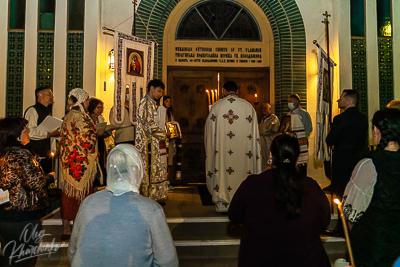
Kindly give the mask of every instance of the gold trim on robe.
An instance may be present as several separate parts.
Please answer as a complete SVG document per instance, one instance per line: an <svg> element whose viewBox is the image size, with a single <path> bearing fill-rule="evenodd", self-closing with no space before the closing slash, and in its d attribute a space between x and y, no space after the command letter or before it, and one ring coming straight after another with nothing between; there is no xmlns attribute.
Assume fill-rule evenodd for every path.
<svg viewBox="0 0 400 267"><path fill-rule="evenodd" d="M145 171L143 180L140 191L142 195L150 198L154 200L158 201L168 198L168 193L167 166L166 162L161 161L160 141L165 140L166 136L165 132L163 131L157 126L155 118L157 117L157 107L155 101L151 99L146 95L140 102L137 113L136 137L135 144L141 155L143 162ZM149 152L149 143L151 148ZM149 165L149 159L151 163Z"/></svg>

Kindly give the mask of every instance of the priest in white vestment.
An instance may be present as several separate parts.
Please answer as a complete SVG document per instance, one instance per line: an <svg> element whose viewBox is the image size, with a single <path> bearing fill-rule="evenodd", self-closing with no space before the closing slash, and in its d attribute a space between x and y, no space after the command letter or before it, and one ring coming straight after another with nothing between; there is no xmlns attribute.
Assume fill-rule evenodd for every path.
<svg viewBox="0 0 400 267"><path fill-rule="evenodd" d="M237 86L233 81L229 81L224 84L223 89L224 98L218 101L212 106L206 122L205 135L206 161L206 176L207 186L210 193L215 204L217 212L227 212L229 207L230 202L234 194L241 183L248 175L261 173L261 155L257 115L251 104L245 100L237 96Z"/></svg>

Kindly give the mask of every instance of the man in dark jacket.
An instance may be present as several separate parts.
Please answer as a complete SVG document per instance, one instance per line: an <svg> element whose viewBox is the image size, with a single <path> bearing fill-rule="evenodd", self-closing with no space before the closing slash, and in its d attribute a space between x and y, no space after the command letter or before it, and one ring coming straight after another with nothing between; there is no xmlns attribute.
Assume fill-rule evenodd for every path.
<svg viewBox="0 0 400 267"><path fill-rule="evenodd" d="M367 153L368 139L368 120L366 116L359 111L356 107L359 99L358 91L347 89L342 92L339 100L337 100L339 108L345 111L335 117L326 140L327 145L333 147L333 181L334 191L338 197L342 198L346 186L350 179L352 172L358 161L365 157Z"/></svg>

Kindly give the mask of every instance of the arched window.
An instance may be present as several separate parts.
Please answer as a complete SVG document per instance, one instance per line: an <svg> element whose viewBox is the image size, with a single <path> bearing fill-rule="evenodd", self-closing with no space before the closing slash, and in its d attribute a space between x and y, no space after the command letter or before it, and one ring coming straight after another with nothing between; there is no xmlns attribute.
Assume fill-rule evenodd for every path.
<svg viewBox="0 0 400 267"><path fill-rule="evenodd" d="M181 20L177 28L176 39L185 40L240 40L259 41L261 40L261 36L258 24L250 12L239 3L227 0L220 0L216 1L206 0L196 4L186 11Z"/></svg>

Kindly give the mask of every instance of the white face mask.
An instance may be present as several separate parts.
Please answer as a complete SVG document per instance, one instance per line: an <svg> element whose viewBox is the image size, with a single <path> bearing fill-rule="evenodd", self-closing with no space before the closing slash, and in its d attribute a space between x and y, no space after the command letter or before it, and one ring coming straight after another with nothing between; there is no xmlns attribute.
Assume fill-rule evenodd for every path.
<svg viewBox="0 0 400 267"><path fill-rule="evenodd" d="M292 110L294 109L294 104L292 103L288 103L288 107L291 111Z"/></svg>
<svg viewBox="0 0 400 267"><path fill-rule="evenodd" d="M126 96L126 100L129 101L130 99L130 95L128 93Z"/></svg>

